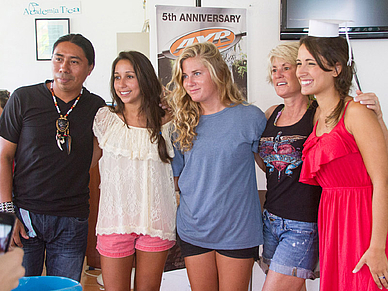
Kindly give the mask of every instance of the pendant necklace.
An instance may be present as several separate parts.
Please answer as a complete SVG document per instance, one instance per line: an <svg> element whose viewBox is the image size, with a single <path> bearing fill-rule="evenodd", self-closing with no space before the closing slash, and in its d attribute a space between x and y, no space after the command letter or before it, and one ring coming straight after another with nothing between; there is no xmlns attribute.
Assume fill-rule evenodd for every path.
<svg viewBox="0 0 388 291"><path fill-rule="evenodd" d="M57 144L60 150L63 151L62 144L63 146L64 144L68 154L69 155L71 151L71 137L69 133L69 122L67 118L71 111L74 109L78 102L83 92L83 87L81 90L78 96L71 107L65 115L62 115L62 114L59 108L56 97L54 93L53 86L53 82L51 82L50 90L53 98L54 104L60 117L56 120L56 126L57 130L56 137Z"/></svg>
<svg viewBox="0 0 388 291"><path fill-rule="evenodd" d="M285 106L283 106L283 107L277 114L277 116L276 116L273 124L275 125L273 126L277 126L277 122L282 113L283 113ZM308 110L310 106L310 102L308 102L307 107Z"/></svg>

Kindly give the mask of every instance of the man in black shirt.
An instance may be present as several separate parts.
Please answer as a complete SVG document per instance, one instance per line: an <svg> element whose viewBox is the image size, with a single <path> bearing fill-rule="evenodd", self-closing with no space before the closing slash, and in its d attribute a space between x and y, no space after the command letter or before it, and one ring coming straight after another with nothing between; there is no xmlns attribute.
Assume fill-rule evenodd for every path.
<svg viewBox="0 0 388 291"><path fill-rule="evenodd" d="M54 45L52 60L53 80L48 80L43 83L19 88L14 92L8 102L0 119L0 211L15 212L19 219L15 227L14 241L18 246L23 247L25 253L23 261L27 276L38 276L42 274L44 256L46 251L46 275L62 276L80 280L87 241L89 206L89 169L92 161L93 145L93 137L92 126L94 117L98 109L105 104L104 100L83 87L83 83L93 70L95 56L93 47L89 40L78 34L69 34L58 39Z"/></svg>

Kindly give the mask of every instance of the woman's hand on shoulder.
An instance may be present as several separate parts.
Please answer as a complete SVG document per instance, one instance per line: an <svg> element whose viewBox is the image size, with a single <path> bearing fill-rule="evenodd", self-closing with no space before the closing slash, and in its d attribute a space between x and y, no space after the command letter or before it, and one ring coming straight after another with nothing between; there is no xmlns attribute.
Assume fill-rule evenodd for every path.
<svg viewBox="0 0 388 291"><path fill-rule="evenodd" d="M172 109L168 106L167 102L163 101L162 103L159 103L159 107L160 107L167 112L170 112L171 110Z"/></svg>
<svg viewBox="0 0 388 291"><path fill-rule="evenodd" d="M378 123L376 114L372 110L368 110L366 106L361 104L357 102L350 102L346 110L345 117L345 126L348 131L352 134L365 127L367 128L370 122L374 123ZM351 100L350 97L348 100ZM347 103L347 100L344 102Z"/></svg>
<svg viewBox="0 0 388 291"><path fill-rule="evenodd" d="M372 92L366 93L361 92L363 91L357 90L356 92L357 96L354 97L354 101L364 105L368 108L374 111L379 119L381 118L382 120L382 112L379 100L375 93L370 93Z"/></svg>

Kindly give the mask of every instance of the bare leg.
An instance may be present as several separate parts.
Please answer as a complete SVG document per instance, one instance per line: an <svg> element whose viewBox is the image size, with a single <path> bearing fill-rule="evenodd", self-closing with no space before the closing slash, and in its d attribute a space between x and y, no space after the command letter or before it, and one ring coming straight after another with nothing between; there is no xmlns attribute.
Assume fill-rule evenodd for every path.
<svg viewBox="0 0 388 291"><path fill-rule="evenodd" d="M185 263L192 291L218 291L218 278L216 260L216 254L214 250L210 252L198 255L186 257L185 259Z"/></svg>
<svg viewBox="0 0 388 291"><path fill-rule="evenodd" d="M267 275L266 278L262 291L299 291L306 290L305 287L305 279L297 277L282 274L269 270ZM302 289L303 287L304 285L304 289Z"/></svg>
<svg viewBox="0 0 388 291"><path fill-rule="evenodd" d="M105 290L110 291L130 291L130 281L134 255L122 258L112 258L106 257L101 255L101 266L102 274Z"/></svg>
<svg viewBox="0 0 388 291"><path fill-rule="evenodd" d="M164 268L168 253L168 251L156 252L147 252L136 250L136 262L135 283L135 291L159 291L160 289L161 281Z"/></svg>
<svg viewBox="0 0 388 291"><path fill-rule="evenodd" d="M219 279L219 291L247 291L248 289L251 276L252 272L252 268L254 263L254 258L246 259L241 259L224 256L216 252L216 259L218 271Z"/></svg>

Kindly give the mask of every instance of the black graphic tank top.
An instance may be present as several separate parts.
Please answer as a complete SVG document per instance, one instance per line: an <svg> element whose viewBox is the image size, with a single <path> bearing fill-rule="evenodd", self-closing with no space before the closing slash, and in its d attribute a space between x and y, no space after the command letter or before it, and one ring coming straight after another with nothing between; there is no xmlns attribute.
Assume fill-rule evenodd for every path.
<svg viewBox="0 0 388 291"><path fill-rule="evenodd" d="M299 178L302 164L302 156L303 144L312 131L313 127L313 118L318 104L314 101L309 107L303 117L296 123L290 126L277 126L273 124L276 118L283 108L283 104L279 105L274 111L268 120L266 128L260 140L259 153L265 164L266 168L267 187L266 200L264 206L269 212L286 219L308 222L317 222L318 208L321 190L321 187L304 184L299 182Z"/></svg>

